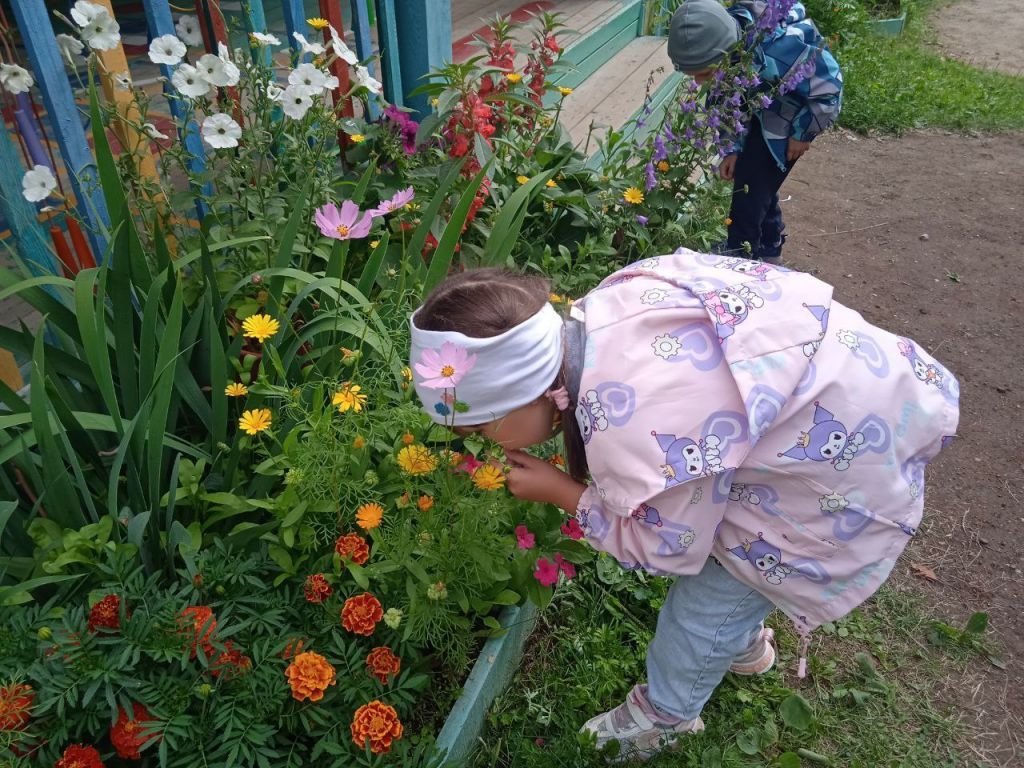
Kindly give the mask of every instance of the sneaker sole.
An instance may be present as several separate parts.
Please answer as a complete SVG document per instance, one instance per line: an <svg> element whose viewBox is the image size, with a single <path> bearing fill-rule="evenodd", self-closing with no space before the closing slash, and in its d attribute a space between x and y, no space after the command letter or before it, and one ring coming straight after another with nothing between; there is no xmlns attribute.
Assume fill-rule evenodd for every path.
<svg viewBox="0 0 1024 768"><path fill-rule="evenodd" d="M768 672L774 666L776 659L776 652L774 646L774 632L766 638L766 650L757 661L741 664L735 664L730 667L730 671L735 674L742 676L750 676L764 674Z"/></svg>

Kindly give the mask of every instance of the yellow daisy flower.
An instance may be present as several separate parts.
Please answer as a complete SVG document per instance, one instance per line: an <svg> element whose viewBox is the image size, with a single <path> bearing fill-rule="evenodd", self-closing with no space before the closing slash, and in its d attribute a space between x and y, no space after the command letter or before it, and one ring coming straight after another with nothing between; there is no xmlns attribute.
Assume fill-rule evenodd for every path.
<svg viewBox="0 0 1024 768"><path fill-rule="evenodd" d="M384 508L379 504L374 502L361 505L357 510L356 515L356 521L357 525L365 530L370 530L376 528L380 525L384 512Z"/></svg>
<svg viewBox="0 0 1024 768"><path fill-rule="evenodd" d="M524 185L530 181L530 178L524 175L517 175L516 180L520 185Z"/></svg>
<svg viewBox="0 0 1024 768"><path fill-rule="evenodd" d="M243 330L246 337L254 338L261 343L273 336L278 332L280 325L278 321L265 314L256 314L248 317L243 323Z"/></svg>
<svg viewBox="0 0 1024 768"><path fill-rule="evenodd" d="M642 191L635 187L631 187L626 189L623 195L624 201L630 204L640 204L644 202L644 195Z"/></svg>
<svg viewBox="0 0 1024 768"><path fill-rule="evenodd" d="M340 390L333 395L332 404L337 406L339 413L344 413L351 410L357 413L361 411L367 402L367 396L361 393L361 386L345 382Z"/></svg>
<svg viewBox="0 0 1024 768"><path fill-rule="evenodd" d="M407 366L402 368L401 373L403 379L407 381L412 381L413 375L412 371L410 367Z"/></svg>
<svg viewBox="0 0 1024 768"><path fill-rule="evenodd" d="M314 17L306 20L307 24L315 29L320 30L327 28L329 24L328 20L320 17Z"/></svg>
<svg viewBox="0 0 1024 768"><path fill-rule="evenodd" d="M473 473L472 478L474 484L478 489L491 491L497 490L503 487L505 483L505 476L501 469L491 464L484 464L476 469Z"/></svg>
<svg viewBox="0 0 1024 768"><path fill-rule="evenodd" d="M234 382L226 386L224 394L230 397L240 397L246 395L248 391L247 387L240 383Z"/></svg>
<svg viewBox="0 0 1024 768"><path fill-rule="evenodd" d="M662 172L666 172L670 170L670 166L668 162L662 159L657 166L658 170Z"/></svg>
<svg viewBox="0 0 1024 768"><path fill-rule="evenodd" d="M272 420L272 412L268 409L245 410L239 420L239 427L249 435L255 435L270 428Z"/></svg>
<svg viewBox="0 0 1024 768"><path fill-rule="evenodd" d="M365 141L365 135L356 133L358 134L351 134L349 137L350 141L357 144Z"/></svg>
<svg viewBox="0 0 1024 768"><path fill-rule="evenodd" d="M556 182L552 179L551 179L547 181L545 186L549 188L557 188L558 186Z"/></svg>
<svg viewBox="0 0 1024 768"><path fill-rule="evenodd" d="M564 97L572 94L574 89L566 87L558 87L557 89L560 94Z"/></svg>
<svg viewBox="0 0 1024 768"><path fill-rule="evenodd" d="M509 73L505 75L505 76L508 81L512 83L519 83L522 79L522 75L518 73Z"/></svg>
<svg viewBox="0 0 1024 768"><path fill-rule="evenodd" d="M437 468L437 457L424 446L415 444L403 447L397 454L397 461L401 469L406 473L413 476L427 474Z"/></svg>
<svg viewBox="0 0 1024 768"><path fill-rule="evenodd" d="M371 250L375 250L380 244L380 240L372 240L369 244Z"/></svg>

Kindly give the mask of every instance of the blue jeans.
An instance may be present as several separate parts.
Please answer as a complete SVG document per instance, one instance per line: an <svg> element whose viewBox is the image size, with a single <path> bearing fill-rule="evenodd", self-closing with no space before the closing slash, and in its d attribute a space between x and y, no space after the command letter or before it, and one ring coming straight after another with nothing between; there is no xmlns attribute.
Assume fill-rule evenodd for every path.
<svg viewBox="0 0 1024 768"><path fill-rule="evenodd" d="M748 649L757 639L761 624L774 607L771 601L736 579L714 560L709 559L699 574L679 577L671 588L658 617L656 633L647 653L648 698L655 707L670 715L687 720L697 717L736 657Z"/></svg>

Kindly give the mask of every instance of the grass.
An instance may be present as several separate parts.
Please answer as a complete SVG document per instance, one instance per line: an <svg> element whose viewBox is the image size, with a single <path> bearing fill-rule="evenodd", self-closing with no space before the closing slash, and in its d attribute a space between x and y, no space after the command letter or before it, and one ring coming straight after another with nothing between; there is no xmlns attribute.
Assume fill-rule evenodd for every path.
<svg viewBox="0 0 1024 768"><path fill-rule="evenodd" d="M839 123L857 132L880 131L898 134L912 128L934 127L961 132L1001 132L1024 129L1024 78L989 70L981 70L964 63L943 58L934 48L934 33L927 27L926 12L936 4L930 0L912 5L907 28L902 38L890 39L859 33L840 45L836 53L844 74L844 104Z"/></svg>
<svg viewBox="0 0 1024 768"><path fill-rule="evenodd" d="M982 634L952 628L924 617L917 597L887 587L867 606L815 634L807 680L796 679L796 639L786 618L777 613L768 620L779 632L780 658L776 670L755 679L728 676L702 713L708 729L701 735L686 737L678 751L647 763L654 768L737 768L747 766L794 768L827 765L849 768L947 768L983 765L957 750L966 733L933 695L946 689L951 672L962 672L968 665L983 664L989 648ZM492 708L478 751L469 764L473 768L542 768L604 765L604 759L577 736L577 730L587 718L621 702L631 685L645 677L645 652L668 581L624 573L605 558L557 596L527 650L522 670Z"/></svg>

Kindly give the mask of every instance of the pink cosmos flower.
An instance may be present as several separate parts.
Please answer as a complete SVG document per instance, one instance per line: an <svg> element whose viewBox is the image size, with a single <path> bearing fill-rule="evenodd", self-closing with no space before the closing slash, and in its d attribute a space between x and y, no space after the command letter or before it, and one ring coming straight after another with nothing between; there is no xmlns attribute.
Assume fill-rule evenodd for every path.
<svg viewBox="0 0 1024 768"><path fill-rule="evenodd" d="M483 463L474 456L470 454L465 456L461 463L454 469L458 472L463 472L472 475Z"/></svg>
<svg viewBox="0 0 1024 768"><path fill-rule="evenodd" d="M560 528L561 532L568 537L574 540L578 540L584 538L584 532L578 521L575 517L571 517Z"/></svg>
<svg viewBox="0 0 1024 768"><path fill-rule="evenodd" d="M551 586L557 582L559 573L559 566L544 558L539 558L533 575L542 586Z"/></svg>
<svg viewBox="0 0 1024 768"><path fill-rule="evenodd" d="M332 203L325 204L315 212L315 221L323 235L327 237L340 240L357 239L364 238L369 234L373 219L372 212L361 213L359 207L350 200L345 200L342 204L340 209Z"/></svg>
<svg viewBox="0 0 1024 768"><path fill-rule="evenodd" d="M466 349L449 342L445 342L440 349L424 349L420 361L415 364L416 371L423 377L422 386L432 389L444 389L456 387L459 381L474 367L478 357L473 354L469 354Z"/></svg>
<svg viewBox="0 0 1024 768"><path fill-rule="evenodd" d="M574 565L563 558L561 554L556 553L554 557L558 569L565 574L567 580L573 579L576 575L576 570Z"/></svg>
<svg viewBox="0 0 1024 768"><path fill-rule="evenodd" d="M520 525L515 528L515 533L517 540L518 547L521 549L532 549L535 545L535 535L529 531L525 525Z"/></svg>
<svg viewBox="0 0 1024 768"><path fill-rule="evenodd" d="M399 191L389 199L381 202L379 206L369 211L372 216L383 216L401 209L414 199L414 188L410 186L407 189Z"/></svg>

